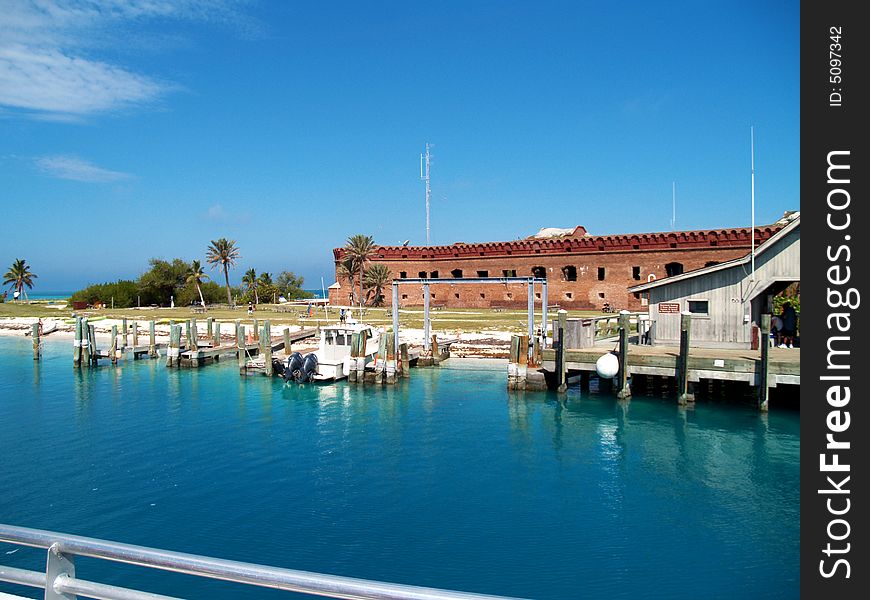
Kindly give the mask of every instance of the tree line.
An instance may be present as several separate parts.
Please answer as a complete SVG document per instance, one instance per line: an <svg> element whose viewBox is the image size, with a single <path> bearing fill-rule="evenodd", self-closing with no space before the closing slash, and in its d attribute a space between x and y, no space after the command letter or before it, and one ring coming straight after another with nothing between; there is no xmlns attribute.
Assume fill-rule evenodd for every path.
<svg viewBox="0 0 870 600"><path fill-rule="evenodd" d="M210 241L206 251L206 262L223 273L224 285L211 280L198 259L190 262L177 258L170 261L154 258L149 261L149 268L137 280L123 280L91 285L74 293L69 302L78 302L110 304L117 308L125 308L137 306L167 306L173 303L180 306L195 304L216 304L224 301L231 306L237 301L243 303L276 302L282 297L288 300L308 298L313 296L302 289L304 278L289 271L282 271L274 280L271 273L265 272L259 274L252 268L246 271L238 288L229 284L229 270L234 268L241 256L234 240L221 239Z"/></svg>

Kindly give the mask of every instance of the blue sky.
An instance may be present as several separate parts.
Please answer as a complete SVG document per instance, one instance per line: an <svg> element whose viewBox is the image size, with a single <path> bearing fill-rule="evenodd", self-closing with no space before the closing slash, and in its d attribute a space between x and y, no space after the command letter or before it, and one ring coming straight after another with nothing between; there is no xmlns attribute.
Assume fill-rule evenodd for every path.
<svg viewBox="0 0 870 600"><path fill-rule="evenodd" d="M756 222L766 224L799 207L799 2L303 2L156 0L0 1L0 204L3 210L0 261L4 267L20 256L31 264L42 290L74 289L87 283L138 276L150 257L203 259L209 239L235 238L243 256L232 280L248 268L301 273L312 288L333 282L332 249L354 233L372 234L379 244L425 243L424 197L418 158L428 140L432 148L432 243L504 240L525 237L541 228L583 225L593 234L670 230L672 180L677 182L677 228L694 229L746 226L750 223L750 124L756 127Z"/></svg>

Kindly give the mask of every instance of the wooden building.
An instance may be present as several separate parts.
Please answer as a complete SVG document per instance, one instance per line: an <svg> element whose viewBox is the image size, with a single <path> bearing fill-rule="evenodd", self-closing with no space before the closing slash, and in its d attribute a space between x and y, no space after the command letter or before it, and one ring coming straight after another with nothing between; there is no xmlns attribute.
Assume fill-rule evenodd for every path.
<svg viewBox="0 0 870 600"><path fill-rule="evenodd" d="M758 348L758 333L761 313L772 313L772 298L791 284L800 281L800 213L791 213L784 217L776 233L756 248L753 275L751 253L734 260L631 287L628 291L646 296L653 325L651 336L654 344L678 345L680 338L680 313L686 311L692 314L692 346L708 347Z"/></svg>
<svg viewBox="0 0 870 600"><path fill-rule="evenodd" d="M394 278L535 277L548 279L549 304L570 309L602 309L606 304L615 309L643 310L645 306L641 294L628 291L631 286L743 257L751 248L751 232L748 228L609 235L590 235L581 225L572 229L544 229L534 236L514 241L481 243L457 243L439 246L378 246L371 262L387 264ZM430 302L433 306L482 308L497 307L525 308L527 301L526 291L522 285L481 282L480 286L440 284L430 286ZM344 248L333 250L336 269L336 283L329 287L330 303L351 305L353 297L349 280L341 278L340 266L344 257ZM423 304L422 287L403 286L399 300L401 306L419 306ZM760 245L782 229L782 223L755 228L755 244Z"/></svg>

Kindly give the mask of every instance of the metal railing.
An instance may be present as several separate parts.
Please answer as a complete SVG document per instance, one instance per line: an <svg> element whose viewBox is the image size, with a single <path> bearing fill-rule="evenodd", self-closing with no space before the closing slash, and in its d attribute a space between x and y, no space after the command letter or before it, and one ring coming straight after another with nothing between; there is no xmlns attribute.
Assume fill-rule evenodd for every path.
<svg viewBox="0 0 870 600"><path fill-rule="evenodd" d="M496 600L501 597L383 582L280 568L157 549L0 523L0 542L46 549L48 555L46 572L34 571L0 565L0 581L44 589L46 600L70 600L79 596L109 600L171 600L171 597L76 578L75 556L89 557L196 576L331 598L361 599L462 600Z"/></svg>

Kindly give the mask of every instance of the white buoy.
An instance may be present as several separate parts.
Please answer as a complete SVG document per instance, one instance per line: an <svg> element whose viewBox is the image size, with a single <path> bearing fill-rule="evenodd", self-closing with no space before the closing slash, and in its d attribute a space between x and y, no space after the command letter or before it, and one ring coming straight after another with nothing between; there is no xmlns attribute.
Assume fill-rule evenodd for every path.
<svg viewBox="0 0 870 600"><path fill-rule="evenodd" d="M612 378L617 375L619 368L619 362L617 356L611 353L604 354L596 362L596 370L600 378Z"/></svg>

